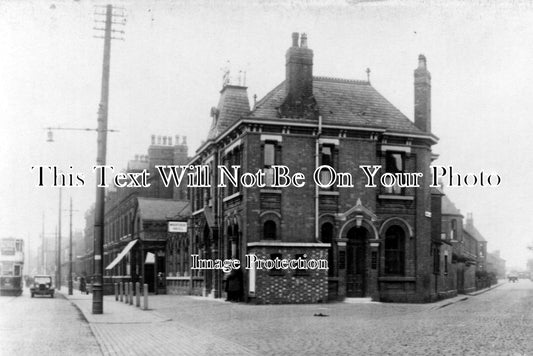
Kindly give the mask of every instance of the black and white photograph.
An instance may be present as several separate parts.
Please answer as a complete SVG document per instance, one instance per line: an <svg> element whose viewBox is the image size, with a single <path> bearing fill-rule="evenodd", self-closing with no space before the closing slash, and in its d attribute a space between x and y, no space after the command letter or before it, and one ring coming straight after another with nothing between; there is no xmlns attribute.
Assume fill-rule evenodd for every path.
<svg viewBox="0 0 533 356"><path fill-rule="evenodd" d="M525 0L218 0L0 0L0 355L533 355L533 166L533 99L533 3Z"/></svg>

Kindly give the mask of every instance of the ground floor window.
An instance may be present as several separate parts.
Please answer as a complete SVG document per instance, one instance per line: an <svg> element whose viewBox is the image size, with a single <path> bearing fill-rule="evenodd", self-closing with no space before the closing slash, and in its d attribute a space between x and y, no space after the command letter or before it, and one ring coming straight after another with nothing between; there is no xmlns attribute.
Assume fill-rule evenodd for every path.
<svg viewBox="0 0 533 356"><path fill-rule="evenodd" d="M386 232L384 248L385 250L385 266L384 270L385 274L396 275L403 275L405 268L405 235L404 231L401 227L397 226L391 226Z"/></svg>

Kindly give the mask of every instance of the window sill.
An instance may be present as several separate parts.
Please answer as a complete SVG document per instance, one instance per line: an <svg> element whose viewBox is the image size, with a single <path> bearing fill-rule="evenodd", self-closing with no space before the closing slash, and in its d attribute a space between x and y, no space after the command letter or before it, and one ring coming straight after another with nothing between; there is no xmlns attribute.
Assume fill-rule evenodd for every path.
<svg viewBox="0 0 533 356"><path fill-rule="evenodd" d="M267 193L280 194L282 193L281 189L276 189L272 188L268 189L269 188L262 188L264 189L260 189L260 193Z"/></svg>
<svg viewBox="0 0 533 356"><path fill-rule="evenodd" d="M397 276L383 276L385 277L380 277L377 279L381 282L415 282L416 280L416 278L415 277Z"/></svg>
<svg viewBox="0 0 533 356"><path fill-rule="evenodd" d="M320 190L319 193L319 195L328 196L338 196L339 194L339 192L337 191L332 191Z"/></svg>
<svg viewBox="0 0 533 356"><path fill-rule="evenodd" d="M379 196L378 194L378 199L385 200L397 200L412 201L414 200L414 196L395 195L381 194Z"/></svg>

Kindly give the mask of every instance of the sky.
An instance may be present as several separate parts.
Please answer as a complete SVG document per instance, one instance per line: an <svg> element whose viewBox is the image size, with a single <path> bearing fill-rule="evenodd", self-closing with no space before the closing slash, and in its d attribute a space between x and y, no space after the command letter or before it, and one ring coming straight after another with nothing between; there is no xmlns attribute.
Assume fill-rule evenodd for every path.
<svg viewBox="0 0 533 356"><path fill-rule="evenodd" d="M116 40L112 42L109 128L120 131L108 134L107 162L121 170L135 154L146 154L151 135L187 136L191 156L205 138L211 121L210 108L217 105L222 84L223 69L229 65L234 75L240 70L246 71L246 82L251 103L254 93L260 98L285 78L285 52L290 45L292 32L307 32L309 47L314 50L314 75L366 80L366 67L371 69L370 79L373 86L408 117L413 118L413 75L419 53L425 54L432 77L432 131L440 140L432 149L439 157L435 164L452 166L459 173L493 172L502 176L501 186L489 188L444 187L445 192L466 217L467 212L474 213L474 224L487 240L489 251L500 250L509 267L525 268L526 259L533 257L526 247L533 243L532 194L529 181L533 170L528 163L533 147L529 134L532 130L533 89L533 6L525 1L340 1L116 1L111 3L126 8L125 41ZM4 1L0 3L0 115L3 124L0 130L0 236L20 236L36 246L44 222L45 234L53 234L58 224L59 196L58 187L37 187L38 176L29 169L37 165L54 165L67 172L84 174L87 178L84 187L64 188L62 196L62 236L68 235L68 200L72 196L74 206L73 229L83 229L85 212L96 199L92 169L96 157L96 133L88 131L54 131L54 143L48 143L46 127L95 128L100 94L103 45L94 21L104 2L72 1Z"/></svg>

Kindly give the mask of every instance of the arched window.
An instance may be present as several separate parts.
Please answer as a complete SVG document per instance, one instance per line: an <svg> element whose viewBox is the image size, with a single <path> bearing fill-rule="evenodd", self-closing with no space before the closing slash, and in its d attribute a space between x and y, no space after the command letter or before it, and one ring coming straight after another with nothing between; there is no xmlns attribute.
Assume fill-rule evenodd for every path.
<svg viewBox="0 0 533 356"><path fill-rule="evenodd" d="M264 223L263 228L263 235L264 239L268 239L275 240L277 237L276 228L276 224L273 220L268 220Z"/></svg>
<svg viewBox="0 0 533 356"><path fill-rule="evenodd" d="M328 268L329 266L328 275L330 276L334 276L334 260L333 256L334 252L333 247L333 235L334 229L333 224L329 223L331 222L327 222L321 225L321 241L324 243L329 243L331 244L328 250Z"/></svg>
<svg viewBox="0 0 533 356"><path fill-rule="evenodd" d="M391 226L386 233L384 246L385 252L385 266L384 270L385 274L394 275L404 275L405 255L405 234L402 228L398 226Z"/></svg>

